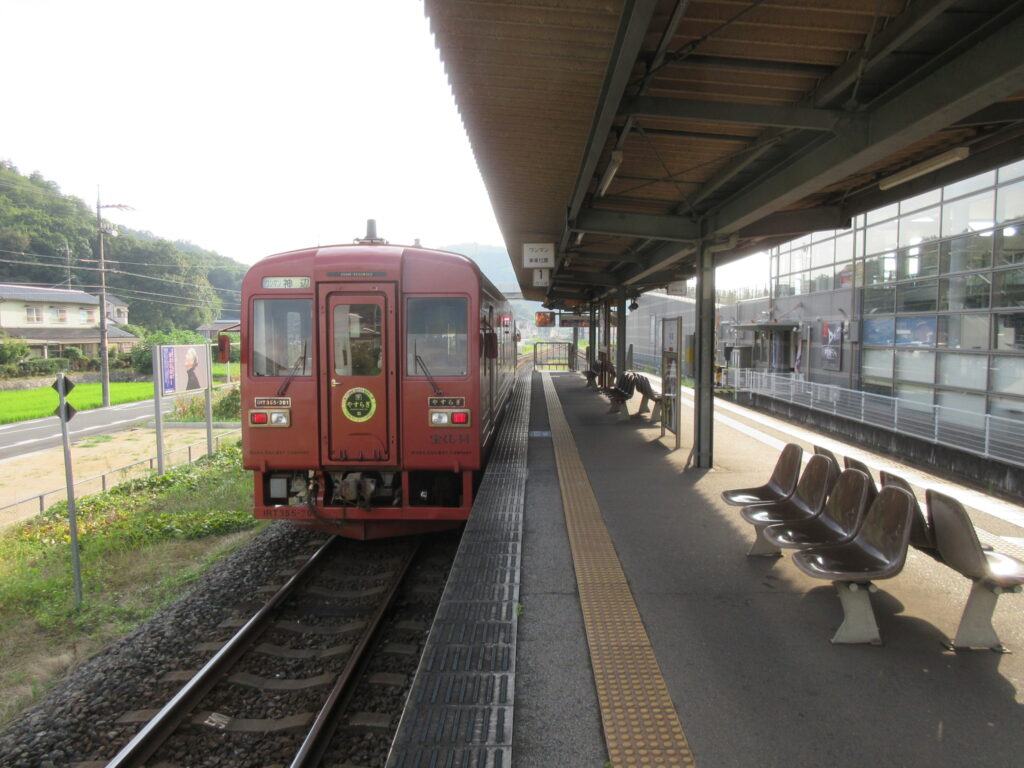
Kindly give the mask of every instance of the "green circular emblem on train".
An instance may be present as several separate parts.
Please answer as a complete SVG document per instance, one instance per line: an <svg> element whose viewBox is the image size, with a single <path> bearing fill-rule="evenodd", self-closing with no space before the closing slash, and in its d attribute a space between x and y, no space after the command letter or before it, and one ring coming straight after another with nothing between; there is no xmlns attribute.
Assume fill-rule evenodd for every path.
<svg viewBox="0 0 1024 768"><path fill-rule="evenodd" d="M347 418L355 422L363 422L368 420L374 415L376 408L376 402L373 394L365 388L358 387L347 390L342 399L342 411Z"/></svg>

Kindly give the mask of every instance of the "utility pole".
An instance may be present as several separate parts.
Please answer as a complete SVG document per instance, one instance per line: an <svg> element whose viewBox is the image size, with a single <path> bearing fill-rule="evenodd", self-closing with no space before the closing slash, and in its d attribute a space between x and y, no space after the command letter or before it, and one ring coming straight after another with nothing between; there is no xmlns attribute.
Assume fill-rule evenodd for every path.
<svg viewBox="0 0 1024 768"><path fill-rule="evenodd" d="M114 208L122 210L133 210L130 206L118 204L101 205L98 187L96 208L98 241L98 257L100 276L100 294L99 301L100 323L100 365L102 388L102 408L110 405L108 343L106 303L106 286L104 248L104 233L117 237L116 225L108 225L105 229L100 212L104 208Z"/></svg>

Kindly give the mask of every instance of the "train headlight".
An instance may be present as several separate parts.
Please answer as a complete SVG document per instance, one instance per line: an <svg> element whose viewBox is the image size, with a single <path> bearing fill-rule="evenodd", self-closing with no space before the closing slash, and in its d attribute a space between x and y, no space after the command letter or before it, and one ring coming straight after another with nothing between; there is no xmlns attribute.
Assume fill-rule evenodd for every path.
<svg viewBox="0 0 1024 768"><path fill-rule="evenodd" d="M274 411L270 413L270 424L276 426L286 426L289 420L287 412L279 411Z"/></svg>
<svg viewBox="0 0 1024 768"><path fill-rule="evenodd" d="M249 410L249 422L252 427L290 427L290 410L262 410Z"/></svg>
<svg viewBox="0 0 1024 768"><path fill-rule="evenodd" d="M434 426L447 426L449 423L449 413L442 411L432 411L430 414L430 423Z"/></svg>
<svg viewBox="0 0 1024 768"><path fill-rule="evenodd" d="M471 412L467 409L460 409L456 410L448 409L442 410L429 410L429 422L432 427L468 427L471 423Z"/></svg>

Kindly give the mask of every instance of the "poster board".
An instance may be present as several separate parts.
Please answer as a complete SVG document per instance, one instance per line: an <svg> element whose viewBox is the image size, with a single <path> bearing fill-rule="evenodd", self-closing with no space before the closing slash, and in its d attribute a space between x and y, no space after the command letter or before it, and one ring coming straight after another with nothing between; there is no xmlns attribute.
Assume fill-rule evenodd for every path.
<svg viewBox="0 0 1024 768"><path fill-rule="evenodd" d="M181 393L188 391L201 391L210 387L211 377L209 347L203 344L160 346L159 355L159 373L157 377L162 395Z"/></svg>
<svg viewBox="0 0 1024 768"><path fill-rule="evenodd" d="M679 408L680 386L680 375L682 360L683 323L681 317L662 320L661 380L662 404L661 434L663 438L667 430L675 435L675 449L680 448L680 415Z"/></svg>

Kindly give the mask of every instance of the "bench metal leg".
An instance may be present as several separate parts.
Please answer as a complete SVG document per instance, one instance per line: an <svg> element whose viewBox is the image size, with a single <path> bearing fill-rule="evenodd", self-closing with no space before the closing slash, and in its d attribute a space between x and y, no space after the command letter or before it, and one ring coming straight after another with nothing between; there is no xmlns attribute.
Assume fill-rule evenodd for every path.
<svg viewBox="0 0 1024 768"><path fill-rule="evenodd" d="M659 422L661 419L662 408L662 404L660 400L655 402L655 405L650 417L650 421L653 423Z"/></svg>
<svg viewBox="0 0 1024 768"><path fill-rule="evenodd" d="M649 405L649 398L643 394L641 402L635 415L647 414L650 410Z"/></svg>
<svg viewBox="0 0 1024 768"><path fill-rule="evenodd" d="M951 645L954 650L988 649L1003 653L1010 652L1001 644L992 624L992 618L999 596L1004 590L998 587L979 581L974 581L955 637Z"/></svg>
<svg viewBox="0 0 1024 768"><path fill-rule="evenodd" d="M781 550L773 544L766 540L763 534L765 526L755 526L756 533L754 542L748 551L747 556L777 556L781 557Z"/></svg>
<svg viewBox="0 0 1024 768"><path fill-rule="evenodd" d="M834 644L859 644L868 643L881 646L881 639L868 592L878 591L872 583L862 584L838 581L832 583L837 590L844 615L843 621L830 641Z"/></svg>

